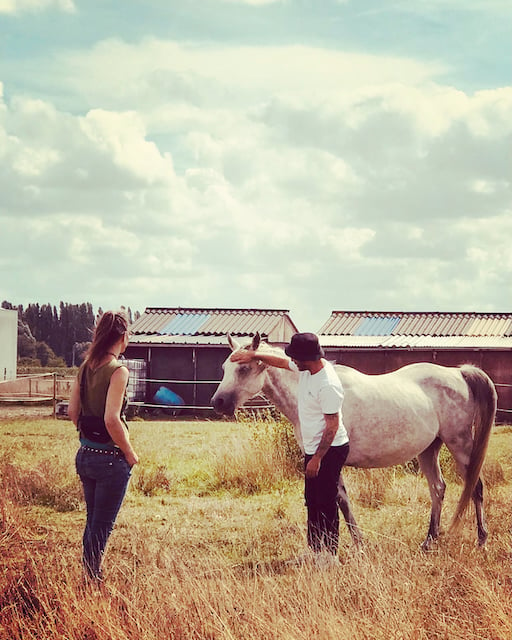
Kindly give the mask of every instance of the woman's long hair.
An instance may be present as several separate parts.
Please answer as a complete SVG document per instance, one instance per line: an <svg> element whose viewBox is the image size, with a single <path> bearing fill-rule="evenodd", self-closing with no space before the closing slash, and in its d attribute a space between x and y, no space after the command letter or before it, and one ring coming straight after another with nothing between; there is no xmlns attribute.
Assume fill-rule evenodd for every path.
<svg viewBox="0 0 512 640"><path fill-rule="evenodd" d="M92 342L86 355L85 361L90 367L94 368L113 347L128 329L128 319L126 315L123 311L105 311L99 319L95 328Z"/></svg>

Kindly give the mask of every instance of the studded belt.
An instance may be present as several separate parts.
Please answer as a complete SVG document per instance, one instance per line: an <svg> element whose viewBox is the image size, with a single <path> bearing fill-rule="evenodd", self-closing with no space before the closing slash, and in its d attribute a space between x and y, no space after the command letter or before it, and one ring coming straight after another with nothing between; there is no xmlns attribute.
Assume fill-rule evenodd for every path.
<svg viewBox="0 0 512 640"><path fill-rule="evenodd" d="M120 457L124 456L123 452L119 449L102 449L90 447L86 445L82 445L81 448L82 451L87 451L87 452L100 454L109 455Z"/></svg>

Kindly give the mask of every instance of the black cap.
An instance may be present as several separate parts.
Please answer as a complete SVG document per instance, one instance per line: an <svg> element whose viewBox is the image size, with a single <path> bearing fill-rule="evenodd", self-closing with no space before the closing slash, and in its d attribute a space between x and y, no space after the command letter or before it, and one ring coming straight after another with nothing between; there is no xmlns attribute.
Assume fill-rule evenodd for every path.
<svg viewBox="0 0 512 640"><path fill-rule="evenodd" d="M314 361L318 360L324 356L324 352L319 343L318 337L313 333L297 333L292 336L290 344L285 349L286 355L295 360L302 361Z"/></svg>

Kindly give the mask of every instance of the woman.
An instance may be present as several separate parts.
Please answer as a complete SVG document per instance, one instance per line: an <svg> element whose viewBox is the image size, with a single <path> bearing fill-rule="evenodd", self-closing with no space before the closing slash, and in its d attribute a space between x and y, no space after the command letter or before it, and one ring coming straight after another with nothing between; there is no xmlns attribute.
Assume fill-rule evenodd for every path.
<svg viewBox="0 0 512 640"><path fill-rule="evenodd" d="M80 433L81 446L76 457L76 468L82 482L87 511L87 517L83 540L83 563L87 575L98 582L102 580L101 562L109 536L112 530L126 491L132 468L139 460L130 442L127 425L123 412L127 402L126 391L129 374L127 368L117 359L125 350L129 341L128 321L124 313L107 311L100 318L95 329L93 339L85 360L81 366L72 390L68 410L68 414Z"/></svg>

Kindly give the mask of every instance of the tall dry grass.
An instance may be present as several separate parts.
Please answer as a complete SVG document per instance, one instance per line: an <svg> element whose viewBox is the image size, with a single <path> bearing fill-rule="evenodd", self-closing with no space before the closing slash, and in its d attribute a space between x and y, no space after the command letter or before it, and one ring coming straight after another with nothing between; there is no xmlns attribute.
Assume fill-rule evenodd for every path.
<svg viewBox="0 0 512 640"><path fill-rule="evenodd" d="M280 436L270 424L196 423L131 423L132 437L142 457L104 559L108 582L100 589L82 583L79 558L84 512L72 465L76 443L69 437L69 425L51 421L0 425L4 453L0 460L0 553L4 561L0 573L0 640L243 639L325 640L364 639L509 639L512 635L512 578L510 546L512 467L510 458L511 432L494 433L487 463L487 508L490 536L486 551L475 548L474 522L470 517L456 539L445 535L434 552L424 555L418 548L428 525L429 501L425 480L412 469L345 470L356 516L367 535L364 554L353 551L345 528L341 528L340 566L325 570L292 562L305 545L305 521L301 479L295 463L275 449ZM462 487L450 479L446 498L445 519L449 518ZM48 438L62 442L58 452Z"/></svg>

